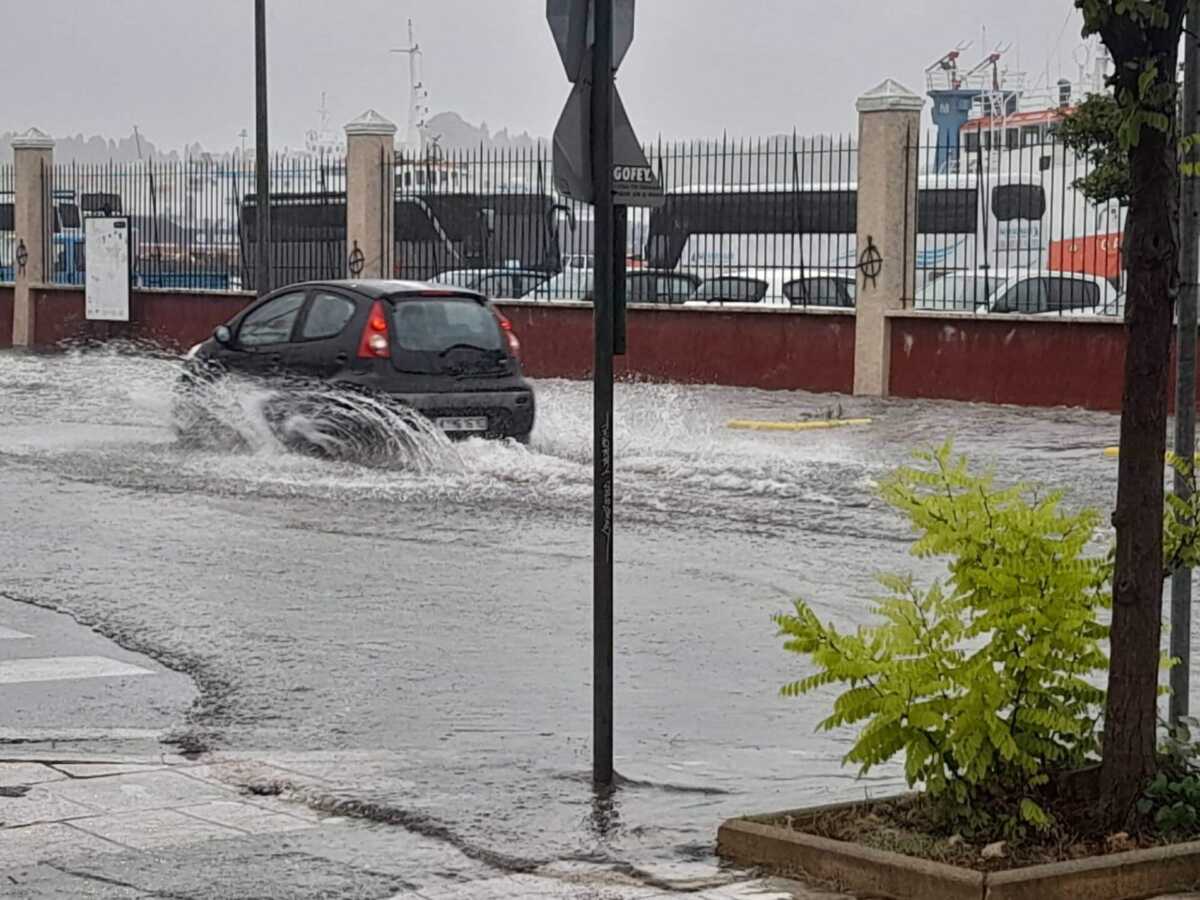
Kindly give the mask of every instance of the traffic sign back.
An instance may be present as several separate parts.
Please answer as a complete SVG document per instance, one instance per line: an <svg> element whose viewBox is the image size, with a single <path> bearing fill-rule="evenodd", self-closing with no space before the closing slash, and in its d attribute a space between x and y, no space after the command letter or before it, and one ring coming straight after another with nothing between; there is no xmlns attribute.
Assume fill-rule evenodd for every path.
<svg viewBox="0 0 1200 900"><path fill-rule="evenodd" d="M568 78L574 84L590 76L591 48L594 44L594 10L592 0L546 0L546 18L551 30ZM613 71L618 69L633 40L635 0L613 0Z"/></svg>
<svg viewBox="0 0 1200 900"><path fill-rule="evenodd" d="M591 127L591 85L585 81L575 84L554 133L553 144L553 178L556 189L564 195L585 203L595 203L592 166ZM630 206L658 206L664 202L662 186L645 156L619 95L614 86L613 96L613 203Z"/></svg>

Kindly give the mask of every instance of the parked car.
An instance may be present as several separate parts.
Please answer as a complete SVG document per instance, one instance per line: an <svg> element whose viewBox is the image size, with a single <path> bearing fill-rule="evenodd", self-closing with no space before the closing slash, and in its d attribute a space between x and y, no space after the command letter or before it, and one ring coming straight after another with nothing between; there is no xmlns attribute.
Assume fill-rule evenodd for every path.
<svg viewBox="0 0 1200 900"><path fill-rule="evenodd" d="M459 269L442 272L432 279L432 283L449 285L471 289L491 298L520 298L550 278L553 273L541 270L498 268L480 268L478 269Z"/></svg>
<svg viewBox="0 0 1200 900"><path fill-rule="evenodd" d="M803 269L774 269L764 268L740 270L707 278L703 281L689 299L689 305L811 306L853 308L856 300L856 279L852 272L837 270Z"/></svg>
<svg viewBox="0 0 1200 900"><path fill-rule="evenodd" d="M1035 270L1006 270L994 272L953 272L926 283L916 295L914 306L918 309L1004 314L1050 314L1070 316L1094 316L1119 317L1124 315L1124 296L1107 280L1098 276L1081 273L1059 272L1039 272Z"/></svg>
<svg viewBox="0 0 1200 900"><path fill-rule="evenodd" d="M673 305L684 303L700 283L699 277L689 273L672 270L646 269L633 269L626 272L626 302L630 304ZM527 299L556 301L571 300L591 302L593 298L594 284L594 273L592 269L567 269L542 284L526 295Z"/></svg>
<svg viewBox="0 0 1200 900"><path fill-rule="evenodd" d="M185 439L196 422L196 388L202 382L232 372L271 380L281 385L285 401L291 387L306 387L315 382L361 392L415 409L452 436L473 435L527 439L534 425L535 397L519 366L519 342L508 320L482 295L469 289L402 281L370 280L316 282L286 286L264 297L215 330L213 337L189 351L177 404L176 424Z"/></svg>

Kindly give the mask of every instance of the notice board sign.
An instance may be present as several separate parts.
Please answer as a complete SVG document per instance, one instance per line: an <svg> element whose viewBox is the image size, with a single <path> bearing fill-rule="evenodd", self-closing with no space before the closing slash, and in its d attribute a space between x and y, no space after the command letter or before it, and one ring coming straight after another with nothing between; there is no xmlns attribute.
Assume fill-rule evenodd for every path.
<svg viewBox="0 0 1200 900"><path fill-rule="evenodd" d="M129 322L129 219L124 217L89 217L84 220L85 315L88 320Z"/></svg>

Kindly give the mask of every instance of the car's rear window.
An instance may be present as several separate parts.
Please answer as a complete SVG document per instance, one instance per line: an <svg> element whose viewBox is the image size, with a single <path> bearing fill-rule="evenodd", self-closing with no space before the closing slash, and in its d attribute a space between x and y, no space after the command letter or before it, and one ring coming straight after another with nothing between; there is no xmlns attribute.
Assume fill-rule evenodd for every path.
<svg viewBox="0 0 1200 900"><path fill-rule="evenodd" d="M426 352L441 353L455 347L465 347L486 350L502 350L504 343L496 318L487 307L469 298L406 299L395 303L393 318L396 345L401 349L412 352Z"/></svg>
<svg viewBox="0 0 1200 900"><path fill-rule="evenodd" d="M759 279L740 277L724 277L705 280L697 289L693 296L693 300L719 302L758 303L765 297L768 287L767 282Z"/></svg>
<svg viewBox="0 0 1200 900"><path fill-rule="evenodd" d="M919 304L941 309L970 311L982 305L1004 285L1004 279L999 277L983 277L972 274L967 276L951 275L936 279L926 284L917 296Z"/></svg>

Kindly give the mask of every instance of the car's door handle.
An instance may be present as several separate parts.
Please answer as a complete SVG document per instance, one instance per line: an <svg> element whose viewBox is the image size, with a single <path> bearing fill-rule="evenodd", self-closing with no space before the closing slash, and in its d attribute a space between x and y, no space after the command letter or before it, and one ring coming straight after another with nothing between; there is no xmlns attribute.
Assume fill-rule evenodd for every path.
<svg viewBox="0 0 1200 900"><path fill-rule="evenodd" d="M348 353L342 352L337 354L334 358L335 363L340 366L344 365L348 362L349 358Z"/></svg>
<svg viewBox="0 0 1200 900"><path fill-rule="evenodd" d="M277 353L272 354L268 357L268 361L270 365L275 366L282 364L282 355Z"/></svg>

